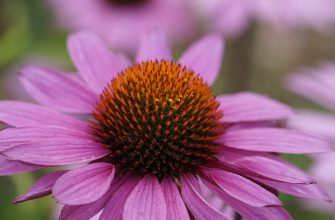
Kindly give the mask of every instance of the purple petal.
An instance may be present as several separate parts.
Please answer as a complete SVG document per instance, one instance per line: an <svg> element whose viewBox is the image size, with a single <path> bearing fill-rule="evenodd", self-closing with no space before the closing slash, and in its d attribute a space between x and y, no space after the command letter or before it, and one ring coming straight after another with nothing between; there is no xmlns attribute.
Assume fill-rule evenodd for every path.
<svg viewBox="0 0 335 220"><path fill-rule="evenodd" d="M69 164L85 162L92 161L106 156L110 152L108 150L96 142L76 137L66 138L56 138L48 140L37 140L33 142L26 143L18 145L7 150L2 153L10 159L19 160L23 162L39 165L50 166L69 165Z"/></svg>
<svg viewBox="0 0 335 220"><path fill-rule="evenodd" d="M286 118L293 115L293 110L286 105L262 95L256 93L246 92L242 92L237 94L221 96L216 99L220 102L220 108L224 114L221 120L228 123L244 122L251 121L255 121L270 120L281 119Z"/></svg>
<svg viewBox="0 0 335 220"><path fill-rule="evenodd" d="M108 205L107 204L111 197L116 194L120 191L127 190L131 190L136 184L136 183L132 186L131 186L126 182L130 179L128 178L120 178L117 176L115 176L112 183L110 188L106 194L104 194L101 198L96 201L95 202L83 205L69 206L64 206L62 209L60 217L61 220L72 219L89 219L95 216L99 211L108 209ZM130 188L129 189L124 186L130 186ZM121 217L122 215L122 210L121 212ZM115 218L111 218L109 219L113 219ZM101 218L103 218L102 215Z"/></svg>
<svg viewBox="0 0 335 220"><path fill-rule="evenodd" d="M190 220L187 210L183 201L181 197L175 182L173 182L173 180L166 178L162 181L161 185L166 200L167 210L167 216L166 220Z"/></svg>
<svg viewBox="0 0 335 220"><path fill-rule="evenodd" d="M124 209L124 205L127 199L134 188L138 184L139 180L138 178L130 177L123 177L123 181L118 181L122 184L115 185L117 184L112 185L111 190L114 190L104 208L99 220L121 219L123 214Z"/></svg>
<svg viewBox="0 0 335 220"><path fill-rule="evenodd" d="M304 153L320 153L329 152L334 150L332 144L325 139L315 135L310 134L305 132L295 131L286 129L272 128L256 128L252 129L245 129L239 130L229 131L221 137L221 140L225 146L240 149L252 151L261 151L281 153L299 154Z"/></svg>
<svg viewBox="0 0 335 220"><path fill-rule="evenodd" d="M122 70L125 68L124 63L120 57L112 53L102 39L92 33L86 32L80 32L71 35L68 40L68 49L72 59L74 63L77 68L79 73L92 90L99 94L104 87Z"/></svg>
<svg viewBox="0 0 335 220"><path fill-rule="evenodd" d="M239 175L229 172L221 170L222 171L205 171L203 172L206 178L207 178L221 189L231 196L251 206L255 207L274 206L278 206L282 205L280 200L273 194L257 184Z"/></svg>
<svg viewBox="0 0 335 220"><path fill-rule="evenodd" d="M55 125L67 128L71 128L77 130L87 130L88 125L86 123L74 118L65 115L44 107L34 104L22 102L12 101L0 101L0 121L9 125L16 127L42 126L49 125Z"/></svg>
<svg viewBox="0 0 335 220"><path fill-rule="evenodd" d="M194 217L198 220L206 220L210 219L225 220L230 220L230 218L229 218L218 211L208 204L200 194L200 186L198 181L195 177L191 176L182 176L182 188L181 193L185 203L192 213Z"/></svg>
<svg viewBox="0 0 335 220"><path fill-rule="evenodd" d="M164 35L162 33L156 32L150 32L143 36L141 40L139 50L137 53L136 62L140 62L150 60L171 60L172 58L171 52L166 39Z"/></svg>
<svg viewBox="0 0 335 220"><path fill-rule="evenodd" d="M192 45L184 53L181 57L178 62L187 67L191 69L201 76L209 85L212 85L216 79L219 73L222 60L223 50L223 42L221 37L217 35L212 34L205 37L200 40Z"/></svg>
<svg viewBox="0 0 335 220"><path fill-rule="evenodd" d="M74 137L93 140L93 137L89 133L85 133L60 127L29 127L27 128L8 128L0 132L0 152L4 151L11 148L16 145L23 144L28 142L32 142L43 139L47 140L48 139L61 138L68 139Z"/></svg>
<svg viewBox="0 0 335 220"><path fill-rule="evenodd" d="M81 83L77 82L74 77L72 77L68 74L62 73L56 70L48 68L30 66L22 69L21 81L30 95L36 100L40 103L49 107L62 111L69 112L84 113L88 112L91 113L94 107L97 98L95 94L88 89Z"/></svg>
<svg viewBox="0 0 335 220"><path fill-rule="evenodd" d="M53 188L53 193L57 200L62 203L69 205L78 205L91 203L101 198L108 190L113 179L115 171L113 165L106 163L93 163L76 169L67 173L58 180Z"/></svg>
<svg viewBox="0 0 335 220"><path fill-rule="evenodd" d="M39 166L33 165L16 161L13 161L9 160L1 155L0 156L0 176L3 176L12 175L24 172L32 171L42 168Z"/></svg>
<svg viewBox="0 0 335 220"><path fill-rule="evenodd" d="M67 172L67 171L62 170L64 171L56 171L45 175L35 182L29 190L28 192L17 197L14 201L14 203L18 203L42 197L47 195L51 193L52 188L57 180Z"/></svg>
<svg viewBox="0 0 335 220"><path fill-rule="evenodd" d="M241 214L243 218L247 219L268 220L276 219L285 220L292 220L292 218L286 210L281 207L253 207L246 204L232 197L222 190L221 190L217 187L206 181L204 181L204 183L230 206L240 214Z"/></svg>
<svg viewBox="0 0 335 220"><path fill-rule="evenodd" d="M223 163L232 165L233 167L237 167L240 172L244 174L249 176L253 176L285 182L292 183L311 183L316 181L304 172L295 166L280 158L269 154L262 154L250 152L242 152L238 150L234 151L224 150L220 156L220 159Z"/></svg>
<svg viewBox="0 0 335 220"><path fill-rule="evenodd" d="M292 195L304 198L320 200L323 200L331 202L332 200L326 192L316 184L299 184L280 182L266 179L254 177L250 177L266 185L278 190L286 193Z"/></svg>
<svg viewBox="0 0 335 220"><path fill-rule="evenodd" d="M165 220L167 215L166 204L163 192L159 183L156 177L149 176L145 176L137 185L133 190L126 201L124 206L123 219L126 220Z"/></svg>

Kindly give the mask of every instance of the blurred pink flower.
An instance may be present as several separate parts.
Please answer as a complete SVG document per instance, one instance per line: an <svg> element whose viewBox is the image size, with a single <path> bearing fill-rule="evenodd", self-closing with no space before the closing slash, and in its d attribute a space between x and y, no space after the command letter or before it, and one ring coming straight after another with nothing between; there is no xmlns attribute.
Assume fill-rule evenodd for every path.
<svg viewBox="0 0 335 220"><path fill-rule="evenodd" d="M246 30L252 22L257 21L279 28L312 28L322 32L326 32L330 26L335 24L335 15L334 11L335 5L335 0L196 0L196 5L195 6L208 20L208 24L209 28L221 31L226 37L236 37Z"/></svg>
<svg viewBox="0 0 335 220"><path fill-rule="evenodd" d="M190 13L189 7L187 7L187 0L95 0L49 0L58 20L59 25L65 27L76 30L91 30L97 33L101 36L115 49L125 49L130 52L133 52L138 44L139 40L146 31L159 30L165 33L169 40L179 43L189 39L194 35L195 31L194 22Z"/></svg>
<svg viewBox="0 0 335 220"><path fill-rule="evenodd" d="M288 126L299 129L317 133L324 136L333 139L335 142L335 63L331 63L323 62L318 69L304 68L289 77L286 84L289 90L295 93L311 100L330 110L330 112L325 112L309 110L300 110L298 114L293 117L289 121ZM313 156L314 160L314 163L310 171L329 191L334 199L335 197L335 173L334 169L335 165L335 153L329 153L331 154ZM326 210L335 215L335 204L318 202L316 203L309 203L309 206L322 210Z"/></svg>
<svg viewBox="0 0 335 220"><path fill-rule="evenodd" d="M327 194L316 184L314 179L295 166L272 153L288 153L293 154L330 152L334 147L325 139L309 133L274 127L272 122L292 116L292 111L288 106L262 95L246 92L215 97L209 87L215 80L219 72L224 43L218 35L209 35L198 41L185 51L177 62L172 61L171 53L164 37L156 32L143 38L134 65L122 55L112 53L100 38L90 33L80 32L70 36L68 43L69 53L80 74L70 75L55 69L32 66L23 68L21 79L27 91L43 106L17 101L0 101L0 121L12 127L0 131L0 145L1 159L0 174L7 175L48 167L69 165L86 162L77 168L52 172L42 177L24 194L16 198L15 203L38 198L51 193L64 207L61 212L61 219L89 219L102 210L100 219L150 220L181 219L190 219L188 209L195 219L231 219L232 209L247 219L292 219L276 196L277 190L303 198L330 200ZM80 120L64 113L84 113L92 116L91 120Z"/></svg>

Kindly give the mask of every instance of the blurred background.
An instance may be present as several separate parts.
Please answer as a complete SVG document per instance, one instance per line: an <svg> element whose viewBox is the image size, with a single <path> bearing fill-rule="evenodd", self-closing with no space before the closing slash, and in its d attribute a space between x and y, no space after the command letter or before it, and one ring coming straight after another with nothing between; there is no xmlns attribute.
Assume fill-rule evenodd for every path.
<svg viewBox="0 0 335 220"><path fill-rule="evenodd" d="M242 35L234 39L227 39L224 60L220 77L214 85L214 90L217 94L228 93L244 90L250 90L263 93L295 107L305 107L324 110L321 107L288 92L283 87L282 81L286 75L302 66L315 66L322 61L335 61L335 27L322 34L316 32L312 30L294 30L286 31L272 28L261 23L253 22ZM1 99L11 99L30 100L21 87L16 77L19 72L20 66L30 63L44 64L51 65L68 70L74 70L66 50L66 39L68 32L56 25L53 12L43 0L0 0L0 93ZM43 170L35 173L21 174L11 177L0 177L0 219L35 219L55 219L55 202L49 197L14 205L11 203L17 195L25 192L38 177L42 175ZM285 195L280 195L286 207L295 219L312 220L328 220L332 219L331 215L303 208L302 201ZM311 160L303 156L291 156L285 157L303 169L308 169L311 164ZM175 57L190 43L175 45L173 50ZM200 21L194 39L203 35Z"/></svg>

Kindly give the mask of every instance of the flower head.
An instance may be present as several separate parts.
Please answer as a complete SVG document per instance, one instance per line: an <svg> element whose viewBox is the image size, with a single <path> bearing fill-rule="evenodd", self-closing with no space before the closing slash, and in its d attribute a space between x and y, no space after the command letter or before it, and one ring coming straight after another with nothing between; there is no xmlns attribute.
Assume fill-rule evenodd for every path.
<svg viewBox="0 0 335 220"><path fill-rule="evenodd" d="M330 62L324 62L317 68L303 68L289 77L286 84L287 88L291 91L297 94L313 101L319 104L329 110L328 112L324 112L312 110L302 109L298 111L298 114L290 118L287 125L293 128L317 133L333 140L335 140L335 100L334 92L335 86L335 64ZM310 170L311 173L328 189L332 196L335 196L335 172L332 170L335 165L334 161L335 157L334 153L323 155L313 155L314 163ZM309 203L309 206L317 209L326 210L334 215L334 204L324 203L318 203Z"/></svg>
<svg viewBox="0 0 335 220"><path fill-rule="evenodd" d="M246 30L252 22L257 21L279 28L313 28L318 31L325 32L329 29L329 26L333 26L335 22L335 16L332 10L335 6L335 2L332 0L296 0L294 1L288 0L217 0L197 0L197 7L201 9L203 15L209 19L209 25L213 29L219 30L227 36L232 37L236 37Z"/></svg>
<svg viewBox="0 0 335 220"><path fill-rule="evenodd" d="M1 174L7 175L52 166L79 164L77 169L54 171L40 178L27 193L18 197L14 202L19 202L40 197L52 193L59 202L65 205L61 213L61 219L89 219L101 211L100 219L191 219L231 219L226 213L231 209L222 210L217 207L218 201L236 211L247 219L273 219L273 215L281 219L290 219L289 215L281 206L281 202L273 192L281 191L303 197L329 200L328 196L315 183L312 177L272 153L312 153L332 151L332 146L328 141L315 135L274 127L277 121L292 115L291 109L285 105L264 96L247 92L222 96L216 96L210 88L219 71L224 43L218 35L210 35L192 45L177 61L173 61L164 37L157 33L150 33L142 42L134 65L122 55L112 53L98 37L90 33L82 32L70 36L68 46L70 54L79 74L71 75L53 69L31 66L23 69L21 79L28 92L43 106L13 101L0 101L0 120L11 127L0 132L0 145L2 165ZM82 120L63 113L84 113L89 116Z"/></svg>
<svg viewBox="0 0 335 220"><path fill-rule="evenodd" d="M49 0L51 8L55 13L59 26L68 28L74 30L91 30L98 33L115 49L127 50L131 52L135 51L137 44L138 46L139 39L145 32L153 30L159 30L165 33L170 41L179 43L184 42L192 37L195 31L194 26L194 22L190 14L190 10L187 6L187 1L183 0L171 0L167 1L163 0L87 0L83 1L79 0Z"/></svg>

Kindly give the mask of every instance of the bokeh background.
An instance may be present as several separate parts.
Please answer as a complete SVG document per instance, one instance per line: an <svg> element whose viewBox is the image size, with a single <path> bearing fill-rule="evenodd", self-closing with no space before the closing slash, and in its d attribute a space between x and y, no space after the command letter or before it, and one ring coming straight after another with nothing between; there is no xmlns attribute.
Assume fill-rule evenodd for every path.
<svg viewBox="0 0 335 220"><path fill-rule="evenodd" d="M267 94L272 97L296 107L306 107L324 110L322 108L288 92L283 87L283 80L286 75L302 66L315 66L322 61L335 61L335 27L327 33L322 35L311 30L294 30L288 31L278 30L259 23L255 23L238 39L226 41L226 49L220 79L214 84L214 89L217 94L234 92L244 90L250 90ZM74 70L65 47L67 32L55 25L53 13L43 0L0 0L0 99L7 99L12 98L24 100L31 100L25 94L16 77L19 72L20 66L30 63L48 64L69 70ZM49 197L16 205L12 204L13 199L19 194L25 192L36 179L43 174L43 170L34 173L22 174L11 177L0 177L0 219L9 220L13 219L40 220L55 219L55 202ZM286 207L295 219L310 220L329 220L333 218L329 215L304 208L301 201L285 195L280 195ZM309 158L302 156L290 156L286 158L304 169L308 169L312 162ZM179 45L173 49L176 57L187 45ZM197 35L201 36L201 30Z"/></svg>

